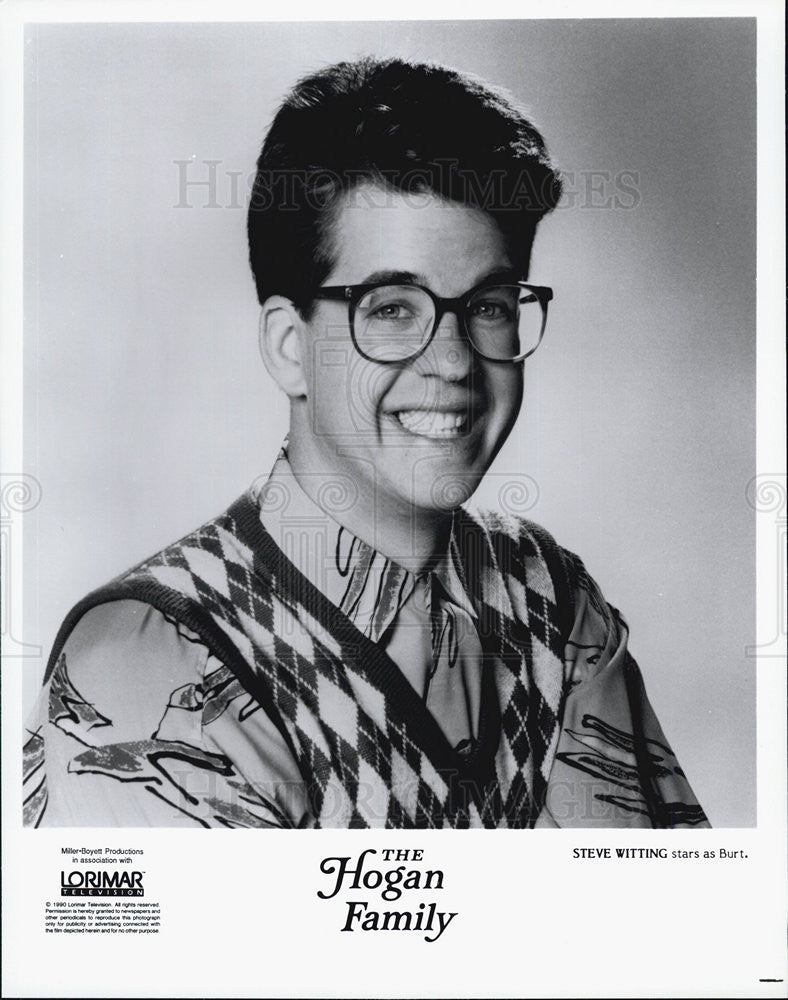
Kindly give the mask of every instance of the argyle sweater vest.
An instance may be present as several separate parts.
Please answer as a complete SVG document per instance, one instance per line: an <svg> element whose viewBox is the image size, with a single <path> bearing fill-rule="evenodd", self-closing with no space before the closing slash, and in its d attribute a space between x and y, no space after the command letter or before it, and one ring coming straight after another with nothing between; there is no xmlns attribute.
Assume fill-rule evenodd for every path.
<svg viewBox="0 0 788 1000"><path fill-rule="evenodd" d="M57 637L48 668L48 677L72 628L88 609L104 602L127 599L143 601L194 630L268 714L291 750L307 790L316 826L412 828L532 827L541 809L558 740L566 688L563 655L573 618L572 594L579 581L574 557L559 548L548 534L530 522L487 514L479 521L461 509L455 514L454 535L465 585L476 610L482 650L482 692L478 741L469 756L457 753L394 662L296 569L263 528L255 501L245 493L228 511L88 596L67 617Z"/></svg>

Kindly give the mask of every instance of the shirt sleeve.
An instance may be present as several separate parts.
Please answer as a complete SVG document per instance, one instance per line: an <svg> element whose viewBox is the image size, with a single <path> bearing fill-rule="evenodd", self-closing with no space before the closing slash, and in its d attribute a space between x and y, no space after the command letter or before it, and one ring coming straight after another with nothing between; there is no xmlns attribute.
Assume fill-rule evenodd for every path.
<svg viewBox="0 0 788 1000"><path fill-rule="evenodd" d="M281 732L225 666L213 656L196 634L140 601L124 600L97 606L86 613L69 636L42 691L24 752L25 785L24 822L28 826L183 827L283 827L309 824L308 805L296 763Z"/></svg>
<svg viewBox="0 0 788 1000"><path fill-rule="evenodd" d="M548 781L545 805L535 826L598 828L625 827L705 827L710 826L651 708L639 668L627 649L628 627L616 609L608 605L578 558L573 556L575 621L565 649L567 693L557 751Z"/></svg>

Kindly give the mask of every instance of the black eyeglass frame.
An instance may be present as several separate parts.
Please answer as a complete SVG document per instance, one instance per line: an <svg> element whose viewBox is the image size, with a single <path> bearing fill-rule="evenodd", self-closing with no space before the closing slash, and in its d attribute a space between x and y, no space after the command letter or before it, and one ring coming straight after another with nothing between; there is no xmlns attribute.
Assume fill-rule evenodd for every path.
<svg viewBox="0 0 788 1000"><path fill-rule="evenodd" d="M336 286L320 286L313 294L313 298L347 302L349 309L348 317L351 336L356 351L367 360L380 364L404 364L417 358L426 351L434 338L441 321L446 312L453 312L458 318L460 327L473 352L488 361L504 364L514 364L521 363L534 353L541 344L547 321L548 303L553 299L553 289L547 286L534 285L523 281L508 281L492 280L476 286L459 297L451 298L440 297L427 287L413 283L382 281L364 284ZM433 302L435 313L431 332L417 351L405 358L389 359L374 358L364 352L356 340L354 319L358 304L365 294L378 288L399 286L417 288L426 293ZM486 288L516 286L532 293L539 303L542 311L542 321L538 339L535 346L523 354L511 359L493 358L485 354L474 344L466 324L465 313L472 298Z"/></svg>

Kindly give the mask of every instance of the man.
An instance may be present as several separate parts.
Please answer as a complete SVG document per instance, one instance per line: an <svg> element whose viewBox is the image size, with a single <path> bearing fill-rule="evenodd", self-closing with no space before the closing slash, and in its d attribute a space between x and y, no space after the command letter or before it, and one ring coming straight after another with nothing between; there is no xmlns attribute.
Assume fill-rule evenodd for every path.
<svg viewBox="0 0 788 1000"><path fill-rule="evenodd" d="M538 131L504 95L450 70L401 62L364 60L331 67L300 82L281 106L262 148L249 211L250 260L262 309L259 343L267 369L290 400L290 434L270 475L217 518L80 602L64 623L49 662L39 721L26 746L26 822L32 825L367 827L699 826L707 824L648 704L638 669L626 650L627 629L574 557L533 524L492 514L475 519L460 506L471 496L515 423L523 393L523 363L541 342L552 292L527 281L535 228L560 197L560 184Z"/></svg>

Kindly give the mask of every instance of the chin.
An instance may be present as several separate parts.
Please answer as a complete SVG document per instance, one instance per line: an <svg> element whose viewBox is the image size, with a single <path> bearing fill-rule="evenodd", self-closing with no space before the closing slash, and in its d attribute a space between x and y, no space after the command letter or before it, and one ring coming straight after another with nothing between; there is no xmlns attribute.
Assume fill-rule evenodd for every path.
<svg viewBox="0 0 788 1000"><path fill-rule="evenodd" d="M449 513L467 502L476 490L484 474L475 470L461 469L444 469L436 472L433 478L416 484L414 506L431 511Z"/></svg>

